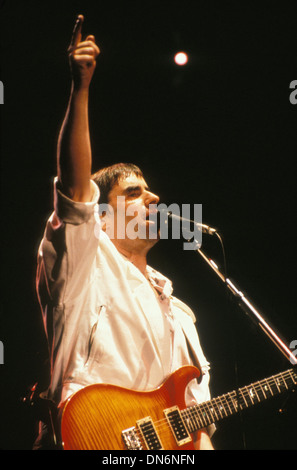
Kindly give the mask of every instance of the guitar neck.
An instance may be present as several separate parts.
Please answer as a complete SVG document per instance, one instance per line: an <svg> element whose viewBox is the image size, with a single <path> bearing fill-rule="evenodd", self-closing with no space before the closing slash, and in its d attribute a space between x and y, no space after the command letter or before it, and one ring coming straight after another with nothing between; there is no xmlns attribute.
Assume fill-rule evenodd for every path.
<svg viewBox="0 0 297 470"><path fill-rule="evenodd" d="M183 419L188 430L191 433L239 412L240 411L250 407L289 390L293 388L297 382L297 377L296 370L291 369L286 371L244 387L213 399L204 403L187 408L181 412Z"/></svg>

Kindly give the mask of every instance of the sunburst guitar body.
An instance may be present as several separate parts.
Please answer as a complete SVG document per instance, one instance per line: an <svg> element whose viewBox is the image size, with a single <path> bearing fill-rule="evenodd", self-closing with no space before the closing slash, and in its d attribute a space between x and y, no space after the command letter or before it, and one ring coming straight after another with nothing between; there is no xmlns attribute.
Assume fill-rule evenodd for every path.
<svg viewBox="0 0 297 470"><path fill-rule="evenodd" d="M150 391L135 391L108 384L98 384L90 385L78 391L67 400L62 410L61 427L62 446L67 450L194 450L193 433L202 429L209 425L274 396L288 391L296 386L297 380L296 369L291 369L237 390L190 407L186 407L185 398L185 391L188 384L191 380L199 378L200 374L199 370L192 366L184 366L175 372L157 389Z"/></svg>
<svg viewBox="0 0 297 470"><path fill-rule="evenodd" d="M193 442L188 432L178 441L172 426L176 426L166 414L167 410L185 409L185 389L189 381L200 376L199 370L191 366L185 366L175 372L157 389L147 392L135 391L108 384L97 384L88 386L77 392L67 401L63 411L61 429L63 446L65 450L114 450L135 449L154 450L165 449L193 449Z"/></svg>

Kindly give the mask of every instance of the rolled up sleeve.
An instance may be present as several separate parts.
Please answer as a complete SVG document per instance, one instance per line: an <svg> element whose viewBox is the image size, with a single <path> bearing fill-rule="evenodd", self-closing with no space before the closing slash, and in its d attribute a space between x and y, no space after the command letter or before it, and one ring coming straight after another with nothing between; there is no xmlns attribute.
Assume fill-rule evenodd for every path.
<svg viewBox="0 0 297 470"><path fill-rule="evenodd" d="M61 189L57 178L55 178L54 185L54 206L55 212L59 219L65 223L76 225L88 222L90 218L94 216L94 209L99 199L100 194L99 189L95 182L91 180L92 196L90 202L80 202L74 201L66 196Z"/></svg>

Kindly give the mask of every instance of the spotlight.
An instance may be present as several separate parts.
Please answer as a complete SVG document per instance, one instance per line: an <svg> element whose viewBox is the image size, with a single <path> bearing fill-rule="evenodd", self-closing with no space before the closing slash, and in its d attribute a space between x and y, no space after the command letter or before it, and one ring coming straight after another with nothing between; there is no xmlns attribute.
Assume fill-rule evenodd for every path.
<svg viewBox="0 0 297 470"><path fill-rule="evenodd" d="M179 52L175 54L174 59L175 63L180 66L186 65L188 61L188 55L184 52Z"/></svg>

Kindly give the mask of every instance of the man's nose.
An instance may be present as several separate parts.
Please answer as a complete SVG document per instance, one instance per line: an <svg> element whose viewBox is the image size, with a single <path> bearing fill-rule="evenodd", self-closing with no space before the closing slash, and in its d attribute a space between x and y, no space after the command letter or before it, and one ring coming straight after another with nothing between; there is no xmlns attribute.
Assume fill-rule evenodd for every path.
<svg viewBox="0 0 297 470"><path fill-rule="evenodd" d="M146 203L147 205L152 204L158 204L159 200L160 200L159 196L158 196L155 194L149 191L148 191L146 199Z"/></svg>

